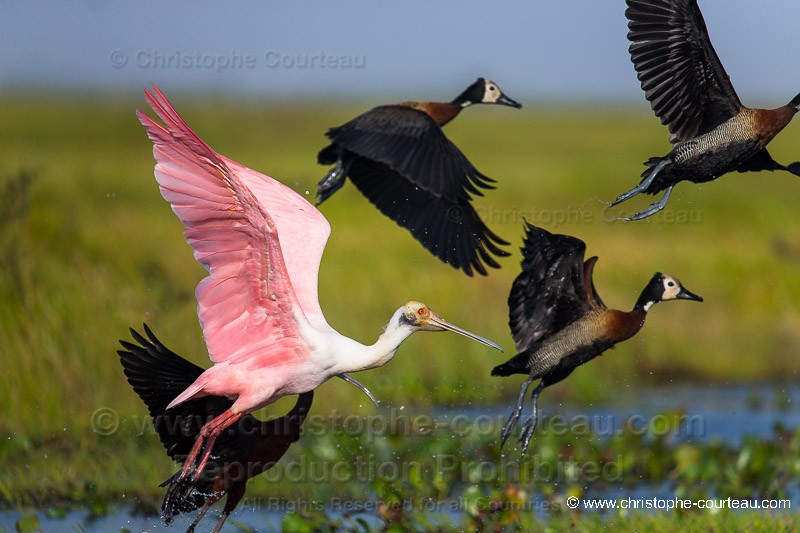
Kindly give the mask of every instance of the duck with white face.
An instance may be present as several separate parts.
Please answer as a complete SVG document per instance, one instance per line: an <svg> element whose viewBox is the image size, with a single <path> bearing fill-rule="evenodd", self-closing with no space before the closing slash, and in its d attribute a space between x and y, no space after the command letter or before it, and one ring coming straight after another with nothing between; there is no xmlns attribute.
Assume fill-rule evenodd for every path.
<svg viewBox="0 0 800 533"><path fill-rule="evenodd" d="M784 165L774 160L767 148L771 140L788 125L800 109L800 93L783 106L771 109L751 108L745 106L738 96L713 46L697 0L626 0L631 59L646 97L656 115L669 130L672 149L664 156L652 157L646 161L639 184L617 197L611 205L617 205L639 194L655 195L663 192L662 197L643 210L621 219L631 221L646 218L665 208L673 188L682 181L697 183L709 182L731 172L784 171L800 176L800 161Z"/></svg>
<svg viewBox="0 0 800 533"><path fill-rule="evenodd" d="M703 298L685 289L677 278L657 272L654 275L651 281L642 293L634 309L639 309L646 312L656 303L663 301L677 300L682 299L703 302Z"/></svg>
<svg viewBox="0 0 800 533"><path fill-rule="evenodd" d="M538 395L543 389L564 379L576 368L596 357L615 345L635 335L643 326L648 312L657 302L682 299L702 302L702 298L683 287L677 278L657 272L646 285L631 312L607 308L593 287L592 274L597 256L584 261L586 243L572 236L552 234L528 223L523 250L522 271L513 284L509 297L509 322L518 354L492 370L492 375L501 376L523 374L529 376L521 386L516 406L501 433L501 442L505 442L520 418L525 394L535 379L542 379L532 392L533 412L525 423L519 440L525 453L536 424Z"/></svg>
<svg viewBox="0 0 800 533"><path fill-rule="evenodd" d="M330 223L303 196L275 179L248 168L216 152L190 128L159 89L145 90L145 99L161 121L140 111L136 112L152 143L156 163L154 172L161 193L186 228L183 235L194 250L196 259L209 273L196 288L198 317L213 365L202 372L166 405L168 410L207 396L229 398L231 405L201 426L179 474L171 479L167 498L179 505L191 498L195 487L201 481L216 442L226 430L252 413L287 395L309 393L336 375L355 383L345 374L380 366L393 357L402 341L416 331L451 330L493 347L497 345L447 323L420 304L405 306L396 312L387 330L370 346L338 333L326 320L317 293L320 261L330 233ZM400 324L400 315L411 318Z"/></svg>
<svg viewBox="0 0 800 533"><path fill-rule="evenodd" d="M472 195L482 195L481 189L492 189L494 181L474 167L463 153L446 136L442 128L466 108L475 104L484 104L520 108L521 104L507 96L493 80L479 78L450 102L409 101L375 107L326 132L330 144L319 152L317 158L319 165L334 165L319 182L317 192L319 206L344 185L347 179L382 213L404 228L431 253L442 261L470 276L475 273L487 275L487 267L500 268L496 258L510 255L502 247L509 244L489 229L471 204Z"/></svg>

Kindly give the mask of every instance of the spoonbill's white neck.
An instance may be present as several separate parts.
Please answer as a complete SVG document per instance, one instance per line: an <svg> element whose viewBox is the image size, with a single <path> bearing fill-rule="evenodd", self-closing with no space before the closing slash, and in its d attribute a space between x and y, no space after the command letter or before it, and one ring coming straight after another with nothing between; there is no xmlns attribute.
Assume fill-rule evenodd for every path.
<svg viewBox="0 0 800 533"><path fill-rule="evenodd" d="M330 342L321 344L333 350L326 350L325 355L334 375L370 369L384 365L394 356L399 346L408 336L417 331L450 331L474 340L483 344L502 351L501 347L495 343L452 324L441 318L423 303L410 301L394 313L381 336L369 347L337 334L327 340Z"/></svg>
<svg viewBox="0 0 800 533"><path fill-rule="evenodd" d="M399 308L392 316L384 331L372 345L364 345L353 341L353 346L350 346L340 359L336 373L356 372L376 368L385 364L393 358L401 343L418 329L407 323L402 323L403 308Z"/></svg>

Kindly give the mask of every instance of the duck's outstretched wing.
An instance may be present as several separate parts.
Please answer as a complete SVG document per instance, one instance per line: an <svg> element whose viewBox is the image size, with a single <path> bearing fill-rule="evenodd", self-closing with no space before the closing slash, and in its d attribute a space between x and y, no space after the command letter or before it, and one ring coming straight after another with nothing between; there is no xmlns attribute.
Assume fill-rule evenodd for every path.
<svg viewBox="0 0 800 533"><path fill-rule="evenodd" d="M594 288L591 276L596 257L584 262L585 243L575 237L553 234L528 223L522 249L523 255L522 270L513 283L508 300L509 308L509 326L519 352L529 349L542 339L560 330L595 308L605 308Z"/></svg>
<svg viewBox="0 0 800 533"><path fill-rule="evenodd" d="M670 141L674 143L688 140L707 132L739 113L742 105L721 62L712 45L703 17L696 0L627 0L628 38L631 42L629 52L646 97L655 113L668 128L671 134Z"/></svg>

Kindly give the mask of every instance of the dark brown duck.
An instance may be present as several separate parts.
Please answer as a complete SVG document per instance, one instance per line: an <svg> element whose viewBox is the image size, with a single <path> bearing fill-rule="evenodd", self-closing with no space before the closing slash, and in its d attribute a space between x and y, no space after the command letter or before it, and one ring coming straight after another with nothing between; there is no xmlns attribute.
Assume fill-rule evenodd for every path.
<svg viewBox="0 0 800 533"><path fill-rule="evenodd" d="M684 180L700 183L714 180L726 173L736 171L784 170L800 176L800 161L786 166L776 162L766 149L767 144L789 123L800 108L800 93L786 105L775 109L754 109L745 107L739 99L711 43L703 17L696 0L627 0L626 16L629 22L630 55L645 95L655 113L668 128L673 149L664 157L654 157L647 161L640 184L617 198L611 205L615 205L640 193L653 194L666 191L661 199L625 220L642 219L664 209L674 185Z"/></svg>
<svg viewBox="0 0 800 533"><path fill-rule="evenodd" d="M485 225L471 204L471 195L482 195L479 189L491 189L494 181L477 170L464 155L444 134L441 128L456 117L463 109L473 104L497 104L520 108L520 104L507 97L493 81L480 78L451 102L406 102L375 107L341 126L330 129L326 134L332 143L318 153L318 162L323 165L336 165L318 184L318 206L344 185L347 177L385 215L407 230L430 252L444 262L472 276L473 271L486 275L486 267L499 268L496 258L509 255L501 246L508 244Z"/></svg>
<svg viewBox="0 0 800 533"><path fill-rule="evenodd" d="M245 494L247 481L274 466L300 436L300 429L313 402L313 391L299 395L294 407L283 417L264 422L248 414L223 434L215 443L212 459L195 487L173 487L177 473L162 484L169 487L162 508L162 519L168 525L175 515L202 509L186 531L192 532L212 505L227 494L227 499L214 531L218 532ZM204 423L222 413L232 405L233 401L225 397L207 396L186 402L168 410L166 406L204 371L166 348L145 324L147 339L131 328L131 334L136 344L126 341L119 341L124 349L118 351L124 371L130 384L147 406L161 441L172 459L182 462L190 451L197 435Z"/></svg>
<svg viewBox="0 0 800 533"><path fill-rule="evenodd" d="M631 311L608 309L597 294L592 281L592 274L597 256L584 261L585 242L570 236L552 234L528 223L523 246L522 271L512 285L509 297L509 324L518 353L504 364L495 367L491 374L496 376L529 375L521 387L516 406L500 435L503 445L521 416L525 393L535 379L542 379L532 392L532 413L525 423L519 440L525 453L536 425L538 396L544 388L559 382L571 374L574 369L596 357L615 345L635 335L643 326L647 313L654 304L663 301L679 299L702 301L700 297L685 289L676 278L656 272L645 288Z"/></svg>

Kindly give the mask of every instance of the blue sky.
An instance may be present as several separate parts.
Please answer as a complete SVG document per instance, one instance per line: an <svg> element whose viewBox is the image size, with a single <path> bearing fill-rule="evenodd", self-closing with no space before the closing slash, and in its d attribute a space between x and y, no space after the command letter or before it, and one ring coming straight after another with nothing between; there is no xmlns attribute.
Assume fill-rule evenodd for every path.
<svg viewBox="0 0 800 533"><path fill-rule="evenodd" d="M478 76L492 77L512 97L528 101L644 101L627 54L626 25L623 0L517 1L498 3L470 0L382 2L361 0L330 2L276 1L216 3L204 1L134 2L89 0L84 2L0 0L0 88L39 88L102 92L137 92L154 81L170 92L179 90L253 96L326 98L352 97L451 98ZM800 90L800 30L800 3L796 0L699 0L715 46L744 104L774 107L785 103Z"/></svg>

